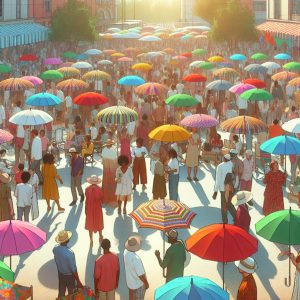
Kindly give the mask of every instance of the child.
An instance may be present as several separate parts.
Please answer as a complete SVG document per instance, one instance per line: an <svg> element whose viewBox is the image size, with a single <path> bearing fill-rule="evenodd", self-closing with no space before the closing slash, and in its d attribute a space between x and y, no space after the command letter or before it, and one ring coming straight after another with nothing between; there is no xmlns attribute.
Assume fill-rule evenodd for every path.
<svg viewBox="0 0 300 300"><path fill-rule="evenodd" d="M31 213L32 217L32 220L34 220L39 217L38 200L37 196L38 194L39 179L33 168L30 168L29 171L31 177L29 181L29 184L31 184L33 190L32 205Z"/></svg>
<svg viewBox="0 0 300 300"><path fill-rule="evenodd" d="M15 175L15 185L20 184L18 183L22 183L22 181L21 177L24 171L24 165L23 163L19 163L18 166L18 170Z"/></svg>
<svg viewBox="0 0 300 300"><path fill-rule="evenodd" d="M92 141L96 140L97 139L98 131L96 127L95 128L95 123L93 122L92 121L90 129L90 133Z"/></svg>
<svg viewBox="0 0 300 300"><path fill-rule="evenodd" d="M48 138L45 135L45 130L43 129L41 129L39 133L40 133L40 137L42 145L42 156L43 156L47 153L49 142Z"/></svg>

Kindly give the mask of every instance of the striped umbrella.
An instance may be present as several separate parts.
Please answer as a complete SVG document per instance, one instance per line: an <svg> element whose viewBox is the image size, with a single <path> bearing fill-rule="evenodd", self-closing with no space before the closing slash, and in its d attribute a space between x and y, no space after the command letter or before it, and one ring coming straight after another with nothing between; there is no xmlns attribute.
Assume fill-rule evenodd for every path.
<svg viewBox="0 0 300 300"><path fill-rule="evenodd" d="M68 79L63 81L62 81L56 85L57 88L62 90L65 91L76 91L84 89L88 87L88 84L85 82L81 80L77 79Z"/></svg>
<svg viewBox="0 0 300 300"><path fill-rule="evenodd" d="M153 82L149 82L136 87L134 90L136 94L141 95L162 95L166 93L168 89L166 86L158 83Z"/></svg>
<svg viewBox="0 0 300 300"><path fill-rule="evenodd" d="M12 141L14 137L10 132L0 129L0 144L2 144Z"/></svg>
<svg viewBox="0 0 300 300"><path fill-rule="evenodd" d="M224 67L226 68L221 68L214 71L213 74L214 76L221 77L225 77L238 76L239 74L235 69L231 68L228 68Z"/></svg>
<svg viewBox="0 0 300 300"><path fill-rule="evenodd" d="M179 123L181 126L193 128L208 128L213 127L218 125L218 121L214 118L211 116L204 114L195 114L186 117Z"/></svg>
<svg viewBox="0 0 300 300"><path fill-rule="evenodd" d="M282 71L283 72L279 72L275 74L271 77L273 81L274 80L275 82L275 80L279 81L283 80L288 81L293 79L299 76L298 74L294 72Z"/></svg>
<svg viewBox="0 0 300 300"><path fill-rule="evenodd" d="M80 71L78 69L71 67L63 67L56 70L63 74L64 78L68 78L78 76L80 75Z"/></svg>
<svg viewBox="0 0 300 300"><path fill-rule="evenodd" d="M34 86L31 82L25 79L19 78L10 78L0 82L0 90L19 91L23 91L27 89L33 88Z"/></svg>
<svg viewBox="0 0 300 300"><path fill-rule="evenodd" d="M82 76L83 80L89 81L104 80L111 80L111 75L103 71L95 70L93 71L88 72Z"/></svg>
<svg viewBox="0 0 300 300"><path fill-rule="evenodd" d="M97 116L99 120L102 124L125 125L126 125L131 122L137 121L138 117L138 116L137 112L127 107L123 106L111 106L100 111Z"/></svg>

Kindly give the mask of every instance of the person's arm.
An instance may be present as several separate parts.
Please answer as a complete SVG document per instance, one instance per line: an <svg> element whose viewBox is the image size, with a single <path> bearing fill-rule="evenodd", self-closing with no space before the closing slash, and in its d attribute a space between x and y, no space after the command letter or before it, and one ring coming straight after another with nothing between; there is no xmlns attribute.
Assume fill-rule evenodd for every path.
<svg viewBox="0 0 300 300"><path fill-rule="evenodd" d="M216 177L215 181L214 192L216 192L220 189L219 188L220 183L219 183L221 176L221 168L219 167L217 167L216 172Z"/></svg>
<svg viewBox="0 0 300 300"><path fill-rule="evenodd" d="M149 287L149 284L146 277L146 274L142 274L144 275L139 276L139 279L143 282L145 290L146 288L146 291Z"/></svg>
<svg viewBox="0 0 300 300"><path fill-rule="evenodd" d="M167 250L164 258L162 259L161 260L160 253L161 252L157 251L156 250L155 254L158 260L159 264L162 268L166 268L169 263L170 259L168 250Z"/></svg>
<svg viewBox="0 0 300 300"><path fill-rule="evenodd" d="M300 272L300 263L297 263L295 255L293 253L289 253L288 256L290 257L291 261L296 268L297 271Z"/></svg>
<svg viewBox="0 0 300 300"><path fill-rule="evenodd" d="M95 262L94 273L94 288L96 296L98 296L99 295L98 284L100 276L100 271L98 267L97 269L97 264L96 266L97 261Z"/></svg>
<svg viewBox="0 0 300 300"><path fill-rule="evenodd" d="M80 166L79 170L77 174L77 177L81 176L83 174L84 164L83 158L80 158Z"/></svg>

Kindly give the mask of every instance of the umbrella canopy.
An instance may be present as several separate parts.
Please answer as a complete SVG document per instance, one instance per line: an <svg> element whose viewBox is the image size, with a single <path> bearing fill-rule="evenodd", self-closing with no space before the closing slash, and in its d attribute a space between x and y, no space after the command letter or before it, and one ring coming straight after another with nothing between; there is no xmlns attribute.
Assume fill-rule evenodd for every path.
<svg viewBox="0 0 300 300"><path fill-rule="evenodd" d="M62 81L57 84L56 87L64 91L78 91L84 89L86 89L88 86L89 85L85 82L81 80L77 79L68 79L63 81Z"/></svg>
<svg viewBox="0 0 300 300"><path fill-rule="evenodd" d="M280 53L274 56L274 58L278 60L288 60L292 58L291 55L290 55L287 53Z"/></svg>
<svg viewBox="0 0 300 300"><path fill-rule="evenodd" d="M89 92L81 94L74 99L74 104L81 105L91 106L102 105L108 102L108 98L105 97L105 96L98 93L92 92Z"/></svg>
<svg viewBox="0 0 300 300"><path fill-rule="evenodd" d="M68 52L64 52L62 55L62 57L72 59L76 59L77 55L76 53L71 51L66 51Z"/></svg>
<svg viewBox="0 0 300 300"><path fill-rule="evenodd" d="M204 75L200 74L190 74L186 76L182 79L185 81L190 82L205 82L207 79Z"/></svg>
<svg viewBox="0 0 300 300"><path fill-rule="evenodd" d="M45 65L59 65L63 63L63 61L59 58L46 58L43 63Z"/></svg>
<svg viewBox="0 0 300 300"><path fill-rule="evenodd" d="M110 55L112 57L125 57L126 55L122 53L118 52L115 52Z"/></svg>
<svg viewBox="0 0 300 300"><path fill-rule="evenodd" d="M221 77L230 76L228 77L233 76L238 76L239 74L235 69L231 68L230 68L224 67L226 68L221 68L214 71L213 74L214 76Z"/></svg>
<svg viewBox="0 0 300 300"><path fill-rule="evenodd" d="M274 62L266 62L261 65L265 67L270 71L273 71L281 68L281 67L278 63Z"/></svg>
<svg viewBox="0 0 300 300"><path fill-rule="evenodd" d="M130 215L138 224L140 227L147 228L152 228L164 231L174 228L189 228L191 222L196 215L196 214L189 209L185 204L172 200L150 200L139 205Z"/></svg>
<svg viewBox="0 0 300 300"><path fill-rule="evenodd" d="M140 38L139 37L139 41L148 42L157 42L162 40L162 39L156 36L152 35L146 35L148 36L144 36Z"/></svg>
<svg viewBox="0 0 300 300"><path fill-rule="evenodd" d="M242 54L234 54L230 56L230 59L234 61L244 61L248 58L244 55Z"/></svg>
<svg viewBox="0 0 300 300"><path fill-rule="evenodd" d="M215 65L213 63L209 62L201 62L198 66L198 68L205 70L209 70L215 68Z"/></svg>
<svg viewBox="0 0 300 300"><path fill-rule="evenodd" d="M9 73L13 70L12 69L11 67L4 64L0 64L0 74Z"/></svg>
<svg viewBox="0 0 300 300"><path fill-rule="evenodd" d="M39 93L31 96L25 101L26 105L35 106L42 106L40 107L49 106L53 106L61 104L62 102L60 98L52 94L48 93Z"/></svg>
<svg viewBox="0 0 300 300"><path fill-rule="evenodd" d="M229 81L223 80L216 80L214 81L213 81L206 86L206 89L211 90L219 91L222 90L228 90L233 86Z"/></svg>
<svg viewBox="0 0 300 300"><path fill-rule="evenodd" d="M138 76L134 76L128 75L130 76L125 76L118 80L118 84L120 85L129 86L137 86L141 85L145 83L145 80L142 78Z"/></svg>
<svg viewBox="0 0 300 300"><path fill-rule="evenodd" d="M0 82L0 90L17 91L23 91L27 89L33 88L34 86L31 82L25 79L21 78L10 78Z"/></svg>
<svg viewBox="0 0 300 300"><path fill-rule="evenodd" d="M300 77L296 77L298 78L295 78L289 81L288 84L290 86L296 87L300 85Z"/></svg>
<svg viewBox="0 0 300 300"><path fill-rule="evenodd" d="M11 133L5 130L1 129L0 130L0 145L8 142L12 141L14 137Z"/></svg>
<svg viewBox="0 0 300 300"><path fill-rule="evenodd" d="M193 56L198 56L203 55L207 53L207 50L205 49L196 49L192 51Z"/></svg>
<svg viewBox="0 0 300 300"><path fill-rule="evenodd" d="M285 71L284 71L276 73L272 76L272 80L274 80L275 82L275 80L279 81L283 80L288 81L295 78L299 76L297 73Z"/></svg>
<svg viewBox="0 0 300 300"><path fill-rule="evenodd" d="M82 54L78 54L76 57L76 60L83 61L89 58L89 56L87 54L83 53Z"/></svg>
<svg viewBox="0 0 300 300"><path fill-rule="evenodd" d="M79 69L87 69L92 68L92 65L90 63L83 61L79 61L77 62L73 64L72 63L72 67Z"/></svg>
<svg viewBox="0 0 300 300"><path fill-rule="evenodd" d="M181 122L180 120L180 125L185 127L194 128L208 128L212 127L217 126L219 122L216 119L209 115L203 114L195 114L185 117Z"/></svg>
<svg viewBox="0 0 300 300"><path fill-rule="evenodd" d="M90 49L86 51L85 54L88 55L92 56L93 55L98 55L102 54L102 51L97 49Z"/></svg>
<svg viewBox="0 0 300 300"><path fill-rule="evenodd" d="M267 130L267 126L264 122L259 119L253 117L247 116L240 116L228 119L220 124L221 129L227 132L239 134L246 134L248 133L252 134L256 134L262 131L266 131Z"/></svg>
<svg viewBox="0 0 300 300"><path fill-rule="evenodd" d="M250 101L268 101L273 100L273 95L265 90L261 89L254 88L244 92L240 95L241 99L242 99Z"/></svg>
<svg viewBox="0 0 300 300"><path fill-rule="evenodd" d="M193 276L186 276L182 277L176 278L160 287L155 290L155 300L168 300L172 299L189 300L193 299L202 300L208 300L206 299L215 300L229 300L229 294L209 279Z"/></svg>
<svg viewBox="0 0 300 300"><path fill-rule="evenodd" d="M195 61L189 64L189 67L198 68L199 68L199 65L204 61L200 61L198 60L196 61Z"/></svg>
<svg viewBox="0 0 300 300"><path fill-rule="evenodd" d="M33 76L24 76L21 78L29 81L35 86L37 86L43 83L43 80L37 77Z"/></svg>
<svg viewBox="0 0 300 300"><path fill-rule="evenodd" d="M151 131L148 136L152 139L159 141L172 143L175 142L185 141L189 139L191 135L187 130L180 126L168 124L167 125L163 125L156 128Z"/></svg>
<svg viewBox="0 0 300 300"><path fill-rule="evenodd" d="M296 134L300 134L300 118L297 118L293 119L284 123L282 126L283 130L287 131L288 132Z"/></svg>
<svg viewBox="0 0 300 300"><path fill-rule="evenodd" d="M39 77L43 79L44 80L60 80L64 78L64 75L58 71L54 70L50 70L43 72Z"/></svg>
<svg viewBox="0 0 300 300"><path fill-rule="evenodd" d="M162 95L166 93L168 89L167 86L157 83L153 82L149 82L138 86L134 89L136 94L141 95Z"/></svg>
<svg viewBox="0 0 300 300"><path fill-rule="evenodd" d="M109 60L101 60L97 62L98 64L103 65L111 65L114 63Z"/></svg>
<svg viewBox="0 0 300 300"><path fill-rule="evenodd" d="M208 57L208 61L212 63L218 63L225 62L225 59L221 56L213 56L209 58Z"/></svg>
<svg viewBox="0 0 300 300"><path fill-rule="evenodd" d="M5 280L12 282L14 282L14 273L4 262L0 260L0 277Z"/></svg>
<svg viewBox="0 0 300 300"><path fill-rule="evenodd" d="M32 54L25 54L21 56L20 55L19 61L28 62L34 62L38 60L39 59L36 55Z"/></svg>
<svg viewBox="0 0 300 300"><path fill-rule="evenodd" d="M264 60L268 59L268 56L266 54L262 53L256 53L254 54L250 57L254 60Z"/></svg>
<svg viewBox="0 0 300 300"><path fill-rule="evenodd" d="M281 135L270 139L261 144L260 149L265 152L277 155L299 155L300 153L300 140L292 136Z"/></svg>
<svg viewBox="0 0 300 300"><path fill-rule="evenodd" d="M103 53L107 55L113 55L111 54L117 53L117 51L113 49L106 49L102 51L104 52Z"/></svg>
<svg viewBox="0 0 300 300"><path fill-rule="evenodd" d="M139 63L134 65L130 68L133 70L137 70L141 71L146 72L150 71L152 69L152 65L151 65L147 63Z"/></svg>
<svg viewBox="0 0 300 300"><path fill-rule="evenodd" d="M63 67L56 70L63 74L64 78L66 78L75 77L80 75L80 71L78 69L71 67Z"/></svg>
<svg viewBox="0 0 300 300"><path fill-rule="evenodd" d="M257 88L261 89L266 88L266 83L264 81L257 79L253 78L250 78L243 80L243 83L252 85L256 87Z"/></svg>
<svg viewBox="0 0 300 300"><path fill-rule="evenodd" d="M248 84L240 83L238 84L237 84L233 86L229 89L229 91L235 94L239 95L245 92L246 91L250 90L255 88L255 86Z"/></svg>
<svg viewBox="0 0 300 300"><path fill-rule="evenodd" d="M300 63L298 62L293 61L293 62L286 63L283 67L283 68L288 70L291 71L299 71L300 69Z"/></svg>
<svg viewBox="0 0 300 300"><path fill-rule="evenodd" d="M94 71L86 72L88 73L84 74L82 78L87 81L107 80L111 80L111 75L103 71L95 70Z"/></svg>
<svg viewBox="0 0 300 300"><path fill-rule="evenodd" d="M100 111L97 116L100 122L104 124L121 125L126 125L131 122L137 121L138 117L138 116L137 112L131 109L124 106L111 106Z"/></svg>
<svg viewBox="0 0 300 300"><path fill-rule="evenodd" d="M244 69L246 71L250 73L266 73L268 69L262 65L258 64L251 64L247 65Z"/></svg>
<svg viewBox="0 0 300 300"><path fill-rule="evenodd" d="M119 58L118 57L118 62L133 62L133 59L129 57L125 57L127 56Z"/></svg>
<svg viewBox="0 0 300 300"><path fill-rule="evenodd" d="M45 112L41 110L30 109L28 110L24 110L17 113L10 118L9 121L10 122L17 125L26 125L30 126L41 125L49 123L53 121L53 119L50 115Z"/></svg>
<svg viewBox="0 0 300 300"><path fill-rule="evenodd" d="M174 94L176 95L171 96L165 100L165 103L176 107L189 107L195 105L199 103L195 98L189 95L185 94Z"/></svg>

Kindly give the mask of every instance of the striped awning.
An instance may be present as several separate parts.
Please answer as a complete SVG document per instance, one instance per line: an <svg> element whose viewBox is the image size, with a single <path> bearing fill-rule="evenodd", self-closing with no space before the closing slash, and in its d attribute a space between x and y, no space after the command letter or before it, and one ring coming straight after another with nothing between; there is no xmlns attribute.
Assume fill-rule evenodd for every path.
<svg viewBox="0 0 300 300"><path fill-rule="evenodd" d="M35 43L44 41L48 39L49 28L33 22L19 22L17 23L10 23L6 24L4 23L0 23L0 48L4 48Z"/></svg>
<svg viewBox="0 0 300 300"><path fill-rule="evenodd" d="M287 22L271 21L267 21L257 26L257 29L261 31L268 32L275 34L281 34L293 36L300 37L300 23Z"/></svg>

